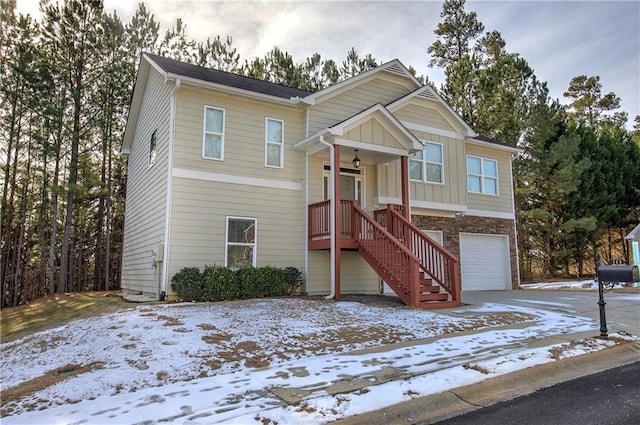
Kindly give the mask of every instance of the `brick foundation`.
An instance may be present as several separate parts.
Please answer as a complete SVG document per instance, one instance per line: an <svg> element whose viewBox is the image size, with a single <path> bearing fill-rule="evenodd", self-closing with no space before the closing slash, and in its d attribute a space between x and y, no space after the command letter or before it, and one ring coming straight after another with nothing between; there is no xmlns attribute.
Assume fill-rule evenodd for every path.
<svg viewBox="0 0 640 425"><path fill-rule="evenodd" d="M412 221L418 227L425 230L443 231L443 244L446 249L459 258L460 254L460 233L471 233L497 235L508 235L509 241L511 275L512 289L518 289L519 280L518 273L518 262L516 246L516 239L514 230L514 221L510 219L505 219L471 216L464 215L452 218L417 215L412 215Z"/></svg>

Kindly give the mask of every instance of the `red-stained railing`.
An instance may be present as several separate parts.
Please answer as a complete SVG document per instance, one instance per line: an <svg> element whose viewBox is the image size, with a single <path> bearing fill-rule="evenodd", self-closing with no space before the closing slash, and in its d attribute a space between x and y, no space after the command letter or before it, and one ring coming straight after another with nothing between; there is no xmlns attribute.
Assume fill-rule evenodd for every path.
<svg viewBox="0 0 640 425"><path fill-rule="evenodd" d="M330 237L331 233L330 206L330 200L315 203L308 206L308 231L309 239L321 239Z"/></svg>
<svg viewBox="0 0 640 425"><path fill-rule="evenodd" d="M308 209L309 219L309 238L312 240L329 238L331 234L331 204L329 199L309 205ZM340 229L340 237L347 239L352 238L353 229L352 218L352 206L355 201L349 200L341 200Z"/></svg>
<svg viewBox="0 0 640 425"><path fill-rule="evenodd" d="M453 301L460 301L460 290L459 263L458 259L419 229L402 215L397 206L389 205L388 209L375 212L375 218L385 224L385 228L396 238L400 241L415 255L419 258L422 271L428 274L430 278L444 288L451 296Z"/></svg>
<svg viewBox="0 0 640 425"><path fill-rule="evenodd" d="M395 291L405 304L420 308L420 272L419 267L420 259L416 256L363 210L354 203L352 207L353 215L353 237L357 241L361 255L371 266Z"/></svg>

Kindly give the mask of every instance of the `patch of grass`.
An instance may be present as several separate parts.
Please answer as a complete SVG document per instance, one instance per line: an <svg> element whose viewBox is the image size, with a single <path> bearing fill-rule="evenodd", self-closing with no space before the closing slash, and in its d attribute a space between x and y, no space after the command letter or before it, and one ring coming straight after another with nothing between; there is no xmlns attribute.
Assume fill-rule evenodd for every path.
<svg viewBox="0 0 640 425"><path fill-rule="evenodd" d="M29 304L15 307L3 308L0 312L0 342L8 342L36 332L60 326L77 319L95 317L107 313L128 308L133 308L136 304L129 303L113 292L91 292L87 293L59 294L49 297L44 297Z"/></svg>

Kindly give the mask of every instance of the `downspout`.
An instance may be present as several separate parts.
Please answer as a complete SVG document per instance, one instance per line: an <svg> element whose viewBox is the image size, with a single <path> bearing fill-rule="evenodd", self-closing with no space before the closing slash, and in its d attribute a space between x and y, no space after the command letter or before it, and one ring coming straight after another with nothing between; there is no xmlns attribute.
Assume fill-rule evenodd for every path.
<svg viewBox="0 0 640 425"><path fill-rule="evenodd" d="M336 243L336 231L335 223L336 225L335 208L335 199L334 190L335 180L333 177L333 170L335 170L334 147L333 145L325 141L323 135L319 135L319 141L330 148L330 165L332 172L329 180L330 186L329 190L330 196L330 224L331 232L330 241L331 245L330 256L331 291L329 295L324 298L327 299L333 299L335 296L335 277L336 273L335 264L336 251L335 253Z"/></svg>
<svg viewBox="0 0 640 425"><path fill-rule="evenodd" d="M167 192L166 202L165 223L165 229L162 266L161 283L161 291L160 298L163 299L167 292L168 257L169 253L170 233L171 212L172 192L173 168L173 150L175 125L174 123L177 105L177 93L181 83L181 79L176 79L174 87L171 94L170 103L168 156Z"/></svg>
<svg viewBox="0 0 640 425"><path fill-rule="evenodd" d="M515 194L515 182L513 178L513 161L514 155L509 154L510 166L510 177L511 181L512 201L512 208L514 216L513 222L514 226L514 243L516 255L517 285L519 289L520 283L520 264L518 240L517 217L516 211Z"/></svg>
<svg viewBox="0 0 640 425"><path fill-rule="evenodd" d="M305 150L305 201L304 205L305 215L305 228L307 232L307 239L309 232L309 213L308 215L309 207L309 153ZM305 288L308 293L308 287L309 279L308 281L309 271L309 245L308 240L305 244L304 268Z"/></svg>

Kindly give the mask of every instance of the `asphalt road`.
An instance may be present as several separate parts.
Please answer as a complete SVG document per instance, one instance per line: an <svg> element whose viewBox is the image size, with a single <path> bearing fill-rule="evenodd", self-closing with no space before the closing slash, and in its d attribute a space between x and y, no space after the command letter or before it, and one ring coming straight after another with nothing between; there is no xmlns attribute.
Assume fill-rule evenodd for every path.
<svg viewBox="0 0 640 425"><path fill-rule="evenodd" d="M443 421L437 423L441 425L473 424L478 425L512 424L525 425L529 424L560 425L585 425L589 424L608 425L640 425L640 361L634 363L561 383L534 393Z"/></svg>

